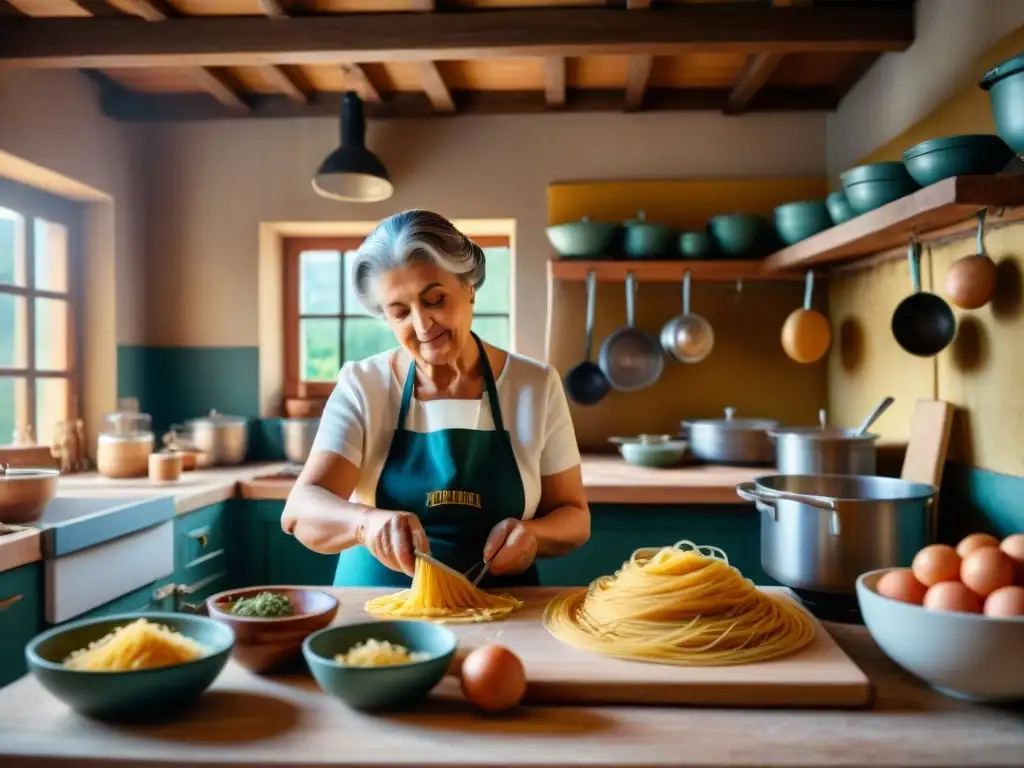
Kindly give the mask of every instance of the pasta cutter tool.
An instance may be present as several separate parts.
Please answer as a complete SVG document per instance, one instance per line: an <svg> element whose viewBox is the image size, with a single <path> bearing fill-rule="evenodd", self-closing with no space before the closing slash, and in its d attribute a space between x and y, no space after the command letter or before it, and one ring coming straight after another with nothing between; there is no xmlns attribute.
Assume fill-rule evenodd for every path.
<svg viewBox="0 0 1024 768"><path fill-rule="evenodd" d="M460 573L454 569L428 554L419 551L415 551L415 556L448 573L454 576L468 581L476 587L489 570L489 562L483 560L473 566L464 574ZM482 568L476 576L471 578L470 574L482 566Z"/></svg>

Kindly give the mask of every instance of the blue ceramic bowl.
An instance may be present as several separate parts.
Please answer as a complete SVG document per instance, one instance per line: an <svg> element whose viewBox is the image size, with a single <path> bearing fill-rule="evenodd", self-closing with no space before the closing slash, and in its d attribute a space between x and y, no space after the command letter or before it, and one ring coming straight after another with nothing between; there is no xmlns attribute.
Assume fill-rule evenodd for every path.
<svg viewBox="0 0 1024 768"><path fill-rule="evenodd" d="M767 227L767 222L760 216L744 213L716 215L708 222L708 229L712 240L718 252L732 258L747 258L756 252L761 238Z"/></svg>
<svg viewBox="0 0 1024 768"><path fill-rule="evenodd" d="M854 210L847 199L845 193L840 191L836 191L829 194L826 199L826 207L832 221L835 226L853 218L858 215Z"/></svg>
<svg viewBox="0 0 1024 768"><path fill-rule="evenodd" d="M422 700L441 681L454 658L458 643L454 633L443 626L421 621L385 620L329 627L309 635L303 643L302 651L313 677L324 691L356 709L371 710L398 708ZM334 655L346 652L354 645L370 639L389 642L403 646L411 652L427 652L430 658L406 664L375 667L348 666L334 661Z"/></svg>
<svg viewBox="0 0 1024 768"><path fill-rule="evenodd" d="M773 214L775 229L781 240L788 246L812 236L833 226L832 220L824 201L818 200L792 202L775 208Z"/></svg>
<svg viewBox="0 0 1024 768"><path fill-rule="evenodd" d="M58 626L37 636L24 649L29 670L50 693L74 710L89 716L101 718L145 717L162 714L191 704L207 690L224 668L234 643L234 633L230 628L206 617L176 613L148 612L79 620ZM71 653L140 618L163 625L206 646L211 653L197 660L169 667L119 672L93 672L66 668L63 662Z"/></svg>

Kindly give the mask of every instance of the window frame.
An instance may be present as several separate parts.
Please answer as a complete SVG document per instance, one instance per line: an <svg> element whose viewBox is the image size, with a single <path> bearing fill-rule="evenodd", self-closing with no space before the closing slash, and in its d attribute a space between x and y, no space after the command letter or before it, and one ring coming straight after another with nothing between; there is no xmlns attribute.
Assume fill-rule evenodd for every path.
<svg viewBox="0 0 1024 768"><path fill-rule="evenodd" d="M16 431L23 436L26 425L32 425L32 442L37 445L49 445L52 435L39 435L37 420L36 382L41 379L63 379L67 381L65 421L76 421L81 415L80 405L83 394L82 356L83 342L81 338L83 303L82 287L83 283L83 206L79 203L13 181L0 179L0 207L13 211L22 217L24 230L22 243L24 250L25 285L0 284L0 294L13 295L25 300L24 327L26 346L25 367L0 367L0 377L24 380L26 388L24 414L19 414L15 408ZM35 335L36 331L36 316L35 301L39 297L67 302L66 354L67 368L63 370L40 370L36 365ZM35 219L62 226L66 229L66 266L67 290L64 292L35 288ZM0 435L0 445L11 446L12 435Z"/></svg>
<svg viewBox="0 0 1024 768"><path fill-rule="evenodd" d="M300 300L300 260L302 252L318 250L339 251L342 255L342 281L348 277L344 273L344 252L358 249L365 237L341 236L322 236L318 237L289 237L283 239L283 336L284 396L289 399L324 398L329 396L335 385L334 381L302 381L299 374L300 334L302 318L339 318L342 335L346 316L343 293L339 313L321 313L302 315L299 310ZM469 236L481 248L505 247L511 250L511 237L503 235ZM505 313L483 313L479 316L509 317L511 323L511 312ZM344 349L342 345L341 354L344 359Z"/></svg>

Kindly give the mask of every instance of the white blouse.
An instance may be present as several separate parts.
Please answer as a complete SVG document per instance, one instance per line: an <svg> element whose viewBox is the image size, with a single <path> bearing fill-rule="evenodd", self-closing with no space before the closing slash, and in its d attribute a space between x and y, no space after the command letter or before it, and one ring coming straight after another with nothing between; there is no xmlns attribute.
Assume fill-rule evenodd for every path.
<svg viewBox="0 0 1024 768"><path fill-rule="evenodd" d="M552 366L508 352L506 364L495 380L505 429L509 431L525 494L524 520L533 517L540 500L541 478L567 470L580 463L580 455L568 406L560 378ZM314 448L339 454L360 468L353 500L374 507L376 486L388 454L400 407L402 390L390 367L394 349L359 361L346 363L340 371L337 383L326 405L314 443ZM452 428L494 430L494 424L486 392L479 400L413 400L405 429L423 433Z"/></svg>

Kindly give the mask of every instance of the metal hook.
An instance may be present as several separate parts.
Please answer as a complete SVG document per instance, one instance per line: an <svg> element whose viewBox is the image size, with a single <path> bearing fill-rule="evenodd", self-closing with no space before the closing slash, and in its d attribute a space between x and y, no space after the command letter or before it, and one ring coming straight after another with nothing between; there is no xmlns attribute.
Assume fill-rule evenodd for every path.
<svg viewBox="0 0 1024 768"><path fill-rule="evenodd" d="M984 228L987 210L983 208L978 212L977 217L978 221L977 234L976 250L979 255L984 253Z"/></svg>

